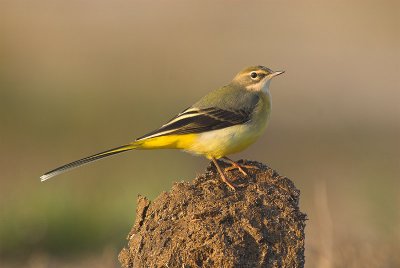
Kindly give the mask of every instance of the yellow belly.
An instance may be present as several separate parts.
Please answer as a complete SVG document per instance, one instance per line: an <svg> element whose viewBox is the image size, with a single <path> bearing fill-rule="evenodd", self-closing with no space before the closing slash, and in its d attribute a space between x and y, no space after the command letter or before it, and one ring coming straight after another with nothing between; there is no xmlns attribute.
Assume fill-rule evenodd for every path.
<svg viewBox="0 0 400 268"><path fill-rule="evenodd" d="M239 125L217 130L211 131L204 133L198 135L195 141L192 145L185 149L185 151L206 156L208 158L218 158L242 151L255 142L259 137L262 133L265 127L261 126L256 127L249 125Z"/></svg>
<svg viewBox="0 0 400 268"><path fill-rule="evenodd" d="M250 124L238 125L230 127L198 134L194 134L176 135L156 137L141 141L141 143L136 149L180 149L194 154L203 155L208 158L218 158L242 151L257 140L265 128L267 122L256 125Z"/></svg>

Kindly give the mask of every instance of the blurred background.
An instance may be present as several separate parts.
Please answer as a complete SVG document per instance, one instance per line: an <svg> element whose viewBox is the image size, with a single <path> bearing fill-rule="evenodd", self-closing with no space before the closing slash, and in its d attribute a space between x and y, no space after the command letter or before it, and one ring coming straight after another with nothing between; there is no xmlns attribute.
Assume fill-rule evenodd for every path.
<svg viewBox="0 0 400 268"><path fill-rule="evenodd" d="M301 208L308 216L306 232L306 267L400 267L400 261L400 104L400 6L398 1L190 1L72 1L50 0L25 1L1 0L0 5L0 139L2 153L0 160L0 267L118 267L117 256L133 223L137 195L141 194L153 199L163 191L167 191L175 181L190 180L205 170L208 160L175 151L138 151L120 155L62 175L45 183L40 183L39 176L51 169L71 161L127 142L156 128L208 92L229 82L238 71L250 65L263 65L287 72L272 82L273 112L266 134L252 148L232 157L262 161L291 179L301 191Z"/></svg>

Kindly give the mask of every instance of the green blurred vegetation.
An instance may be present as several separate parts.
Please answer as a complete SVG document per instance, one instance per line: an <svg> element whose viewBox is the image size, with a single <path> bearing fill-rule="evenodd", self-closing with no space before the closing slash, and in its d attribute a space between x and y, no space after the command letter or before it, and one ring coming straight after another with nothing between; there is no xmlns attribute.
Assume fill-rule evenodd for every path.
<svg viewBox="0 0 400 268"><path fill-rule="evenodd" d="M265 1L228 3L224 2L179 2L99 1L93 2L40 0L36 1L1 1L0 6L0 144L3 152L0 158L0 267L117 267L116 256L123 244L133 222L137 193L153 198L169 188L174 181L192 178L206 168L207 160L174 151L138 151L115 157L68 173L44 183L38 182L41 174L59 165L127 142L157 127L212 89L227 84L237 72L248 65L263 64L275 69L284 69L287 73L272 83L273 107L272 119L266 133L255 146L234 157L263 161L292 179L302 192L301 207L308 215L306 256L308 267L340 267L341 260L349 258L347 244L358 258L367 252L377 260L400 264L394 258L400 243L400 179L400 125L399 86L400 38L398 34L398 3L390 1L343 1L335 2L303 1ZM358 245L370 245L371 252Z"/></svg>

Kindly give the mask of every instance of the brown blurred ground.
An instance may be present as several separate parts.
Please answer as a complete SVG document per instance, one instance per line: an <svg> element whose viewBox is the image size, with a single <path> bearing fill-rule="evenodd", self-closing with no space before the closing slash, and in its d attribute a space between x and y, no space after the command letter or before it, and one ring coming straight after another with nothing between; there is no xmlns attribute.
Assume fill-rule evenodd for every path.
<svg viewBox="0 0 400 268"><path fill-rule="evenodd" d="M267 163L281 173L292 178L302 193L301 208L310 218L306 231L306 256L309 267L334 267L336 259L378 254L373 260L387 259L400 246L400 201L400 105L400 64L399 5L397 1L284 1L197 3L180 1L151 3L135 1L0 1L0 143L2 151L0 162L0 266L22 262L45 268L49 262L85 267L93 256L110 256L111 264L116 261L109 252L118 252L126 232L129 228L137 194L141 193L151 198L170 187L177 178L190 178L203 169L208 161L175 151L135 152L71 172L44 184L37 178L44 172L58 165L129 141L155 128L210 90L228 83L237 71L248 65L263 64L275 69L284 69L287 73L272 83L273 113L269 128L257 144L236 157L252 159ZM370 267L377 267L373 261L366 261Z"/></svg>

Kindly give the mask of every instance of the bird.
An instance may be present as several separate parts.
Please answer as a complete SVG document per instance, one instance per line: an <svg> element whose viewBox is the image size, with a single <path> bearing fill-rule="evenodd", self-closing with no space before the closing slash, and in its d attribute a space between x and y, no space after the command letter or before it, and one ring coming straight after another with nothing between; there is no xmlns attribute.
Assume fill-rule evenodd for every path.
<svg viewBox="0 0 400 268"><path fill-rule="evenodd" d="M179 149L197 155L204 156L212 161L216 168L222 181L234 191L237 187L225 174L231 170L238 169L244 176L248 176L244 169L257 167L240 164L227 157L230 155L242 151L252 144L259 138L266 128L270 117L271 107L270 83L273 78L284 73L284 71L274 71L266 67L258 65L245 68L237 74L230 83L207 94L191 106L181 112L159 128L144 135L127 144L80 159L51 170L40 177L42 182L67 171L107 157L131 150L164 149ZM227 161L231 166L222 170L219 161Z"/></svg>

